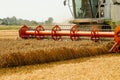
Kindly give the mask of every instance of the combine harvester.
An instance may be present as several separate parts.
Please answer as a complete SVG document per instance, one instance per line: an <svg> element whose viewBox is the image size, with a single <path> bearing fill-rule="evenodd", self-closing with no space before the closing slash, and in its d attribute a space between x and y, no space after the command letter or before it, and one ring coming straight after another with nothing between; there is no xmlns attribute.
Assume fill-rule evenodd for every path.
<svg viewBox="0 0 120 80"><path fill-rule="evenodd" d="M53 30L46 30L40 25L35 28L37 29L31 29L25 25L19 30L19 36L24 39L29 39L27 38L33 37L39 39L43 39L47 36L51 36L52 38L53 39L57 41L61 39L62 36L69 36L71 40L75 41L79 39L79 37L90 37L91 39L92 40L96 42L100 40L100 38L104 37L105 38L113 38L115 42L113 46L109 51L110 52L120 52L120 26L118 24L120 21L120 0L70 0L65 0L64 3L64 5L68 4L70 10L74 18L75 19L69 22L76 24L68 31L69 30L63 30L57 25L56 25L51 29ZM80 29L89 29L92 31L84 31ZM113 29L114 29L114 31L110 31Z"/></svg>

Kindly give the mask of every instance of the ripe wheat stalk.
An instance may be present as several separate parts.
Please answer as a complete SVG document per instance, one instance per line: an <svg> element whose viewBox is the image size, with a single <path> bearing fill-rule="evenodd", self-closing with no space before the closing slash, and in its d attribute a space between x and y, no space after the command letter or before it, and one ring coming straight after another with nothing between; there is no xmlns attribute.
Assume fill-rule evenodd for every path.
<svg viewBox="0 0 120 80"><path fill-rule="evenodd" d="M90 41L59 41L43 40L25 40L11 40L7 39L9 40L0 40L0 58L0 67L9 67L20 66L33 64L44 63L54 61L60 61L64 60L77 58L84 57L94 56L104 54L108 54L108 49L110 48L106 47L107 43L101 44L103 43L97 43Z"/></svg>

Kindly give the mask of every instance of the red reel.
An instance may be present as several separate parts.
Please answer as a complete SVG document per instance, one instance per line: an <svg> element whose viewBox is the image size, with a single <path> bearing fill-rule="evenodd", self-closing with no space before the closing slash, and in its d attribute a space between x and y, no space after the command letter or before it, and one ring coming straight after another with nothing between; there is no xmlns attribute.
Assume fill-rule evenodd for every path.
<svg viewBox="0 0 120 80"><path fill-rule="evenodd" d="M57 35L57 31L61 31L61 28L57 25L55 25L52 29L51 33L52 33L51 37L52 35L52 40L53 38L56 42L57 41L61 39L61 35Z"/></svg>
<svg viewBox="0 0 120 80"><path fill-rule="evenodd" d="M114 36L115 42L120 44L120 26L118 26L115 28L115 32Z"/></svg>
<svg viewBox="0 0 120 80"><path fill-rule="evenodd" d="M29 30L28 26L25 25L21 27L19 31L19 36L24 39L28 39L29 37L30 36L26 34L26 31Z"/></svg>
<svg viewBox="0 0 120 80"><path fill-rule="evenodd" d="M45 35L43 35L39 34L40 31L44 31L45 29L40 25L36 27L35 32L35 37L38 39L44 39Z"/></svg>
<svg viewBox="0 0 120 80"><path fill-rule="evenodd" d="M99 31L96 26L94 26L91 32L91 40L95 42L97 42L101 39L100 38L98 34Z"/></svg>
<svg viewBox="0 0 120 80"><path fill-rule="evenodd" d="M70 31L70 39L73 41L75 41L79 39L79 36L77 35L77 31L79 31L78 28L78 26L76 25L72 27Z"/></svg>

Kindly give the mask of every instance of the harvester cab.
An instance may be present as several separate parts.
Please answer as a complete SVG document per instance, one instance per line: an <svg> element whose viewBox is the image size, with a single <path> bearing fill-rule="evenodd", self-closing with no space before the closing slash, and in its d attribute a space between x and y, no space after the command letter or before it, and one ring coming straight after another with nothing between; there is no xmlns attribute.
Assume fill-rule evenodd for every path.
<svg viewBox="0 0 120 80"><path fill-rule="evenodd" d="M102 25L104 25L99 28L103 29L108 28L106 29L111 29L111 22L116 22L120 21L120 15L119 17L120 11L118 11L118 9L120 10L120 0L65 0L64 2L65 6L67 2L68 4L68 5L72 14L74 18L74 20L69 21L72 23L74 23L79 25L83 24L81 25L92 24L96 25L94 24L100 25L98 24ZM105 27L105 25L106 25L108 26Z"/></svg>

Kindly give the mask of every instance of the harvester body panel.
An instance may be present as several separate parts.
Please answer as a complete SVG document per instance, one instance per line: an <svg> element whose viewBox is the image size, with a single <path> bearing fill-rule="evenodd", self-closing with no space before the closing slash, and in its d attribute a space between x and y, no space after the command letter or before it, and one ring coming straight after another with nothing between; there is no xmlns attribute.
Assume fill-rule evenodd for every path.
<svg viewBox="0 0 120 80"><path fill-rule="evenodd" d="M73 23L78 23L76 24L81 23L79 24L84 23L105 23L105 21L118 22L120 21L120 14L119 16L120 12L120 0L72 0L72 4L73 10L74 20L70 21Z"/></svg>

